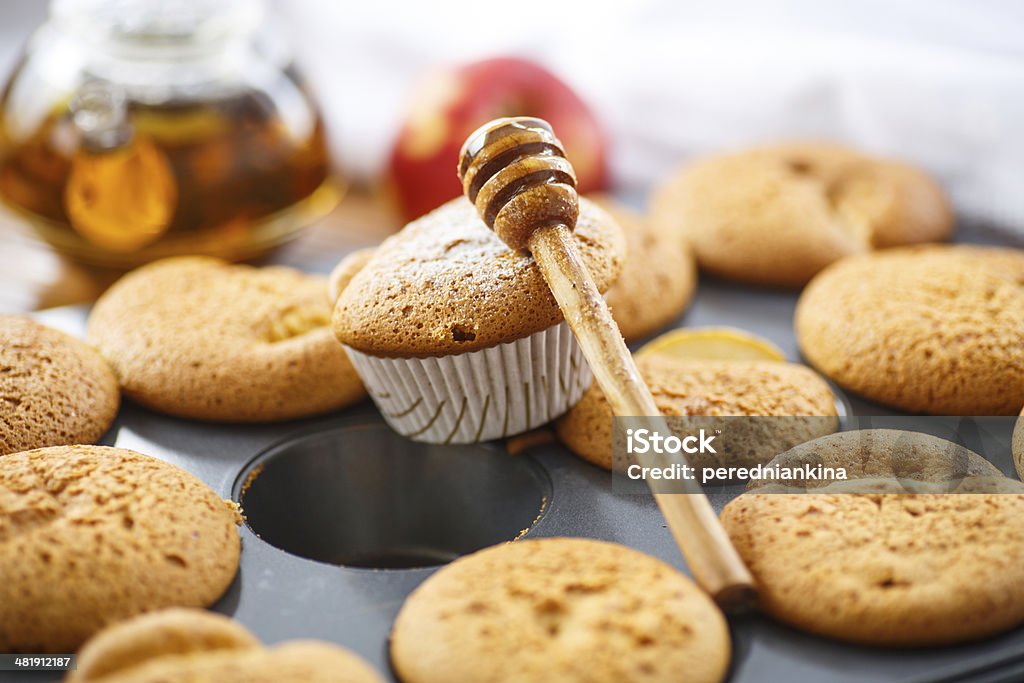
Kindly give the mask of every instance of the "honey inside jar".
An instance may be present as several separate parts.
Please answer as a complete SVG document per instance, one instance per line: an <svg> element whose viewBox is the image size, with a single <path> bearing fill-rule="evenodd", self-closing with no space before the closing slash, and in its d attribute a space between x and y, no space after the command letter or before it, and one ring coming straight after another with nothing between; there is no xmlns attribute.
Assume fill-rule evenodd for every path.
<svg viewBox="0 0 1024 683"><path fill-rule="evenodd" d="M80 23L49 22L5 88L0 105L0 198L22 216L54 247L78 260L104 266L127 267L170 255L202 253L237 259L260 255L334 208L340 194L331 176L322 117L291 65L263 62L243 48L247 36L236 31L211 44L195 46L195 28L228 5L200 4L182 18L143 2L134 4L145 20L131 23L133 33L117 32L105 40L85 40ZM62 58L78 53L82 60L73 73L64 73L47 63L47 47ZM94 34L96 22L117 22L99 11L96 4L87 18ZM249 4L235 2L235 12Z"/></svg>

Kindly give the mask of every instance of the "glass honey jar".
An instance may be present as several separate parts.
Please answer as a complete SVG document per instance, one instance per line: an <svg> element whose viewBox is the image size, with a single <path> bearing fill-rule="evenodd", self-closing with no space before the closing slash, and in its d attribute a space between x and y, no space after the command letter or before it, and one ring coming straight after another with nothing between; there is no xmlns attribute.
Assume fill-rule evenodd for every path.
<svg viewBox="0 0 1024 683"><path fill-rule="evenodd" d="M42 238L77 261L123 269L154 259L178 254L209 254L237 260L257 256L278 245L333 209L340 196L339 183L331 176L321 113L279 39L270 31L262 0L53 0L49 19L34 35L0 96L0 198L28 220Z"/></svg>

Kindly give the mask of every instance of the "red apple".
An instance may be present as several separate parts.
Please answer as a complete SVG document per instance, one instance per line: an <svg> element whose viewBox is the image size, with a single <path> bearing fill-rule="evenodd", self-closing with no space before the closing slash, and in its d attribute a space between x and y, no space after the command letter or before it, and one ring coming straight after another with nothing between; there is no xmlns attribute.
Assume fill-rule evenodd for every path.
<svg viewBox="0 0 1024 683"><path fill-rule="evenodd" d="M587 193L607 189L608 173L604 133L591 111L569 86L542 66L520 58L502 57L480 61L432 73L415 91L410 112L397 137L388 166L388 182L404 217L410 221L462 193L455 171L458 154L466 138L482 124L499 117L526 115L545 119L552 125L576 171L580 193Z"/></svg>

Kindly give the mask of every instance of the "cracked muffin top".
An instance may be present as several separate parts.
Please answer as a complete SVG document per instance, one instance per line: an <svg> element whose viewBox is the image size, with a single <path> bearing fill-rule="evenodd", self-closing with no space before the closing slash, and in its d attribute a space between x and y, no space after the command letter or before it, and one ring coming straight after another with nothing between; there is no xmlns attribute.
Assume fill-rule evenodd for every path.
<svg viewBox="0 0 1024 683"><path fill-rule="evenodd" d="M222 595L236 574L241 547L237 526L241 521L237 505L223 499L192 474L167 462L125 449L94 446L57 446L0 457L0 652L74 652L85 639L109 624L143 612L171 606L208 607Z"/></svg>
<svg viewBox="0 0 1024 683"><path fill-rule="evenodd" d="M899 161L868 155L852 148L821 142L794 142L711 156L689 164L662 183L652 196L651 215L656 229L681 233L689 240L701 269L727 279L772 286L795 287L803 285L822 268L844 256L888 247L946 240L953 230L953 213L948 199L940 186L924 171Z"/></svg>

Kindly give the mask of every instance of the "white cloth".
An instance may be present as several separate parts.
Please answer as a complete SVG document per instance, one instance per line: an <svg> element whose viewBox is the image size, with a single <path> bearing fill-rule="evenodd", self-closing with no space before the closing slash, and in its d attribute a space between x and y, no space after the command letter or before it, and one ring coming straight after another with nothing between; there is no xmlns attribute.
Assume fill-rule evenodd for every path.
<svg viewBox="0 0 1024 683"><path fill-rule="evenodd" d="M279 0L277 10L296 44L300 61L322 100L338 158L349 172L369 178L379 172L403 115L412 83L426 68L499 54L517 54L537 59L570 82L593 107L611 134L613 172L620 188L641 193L678 164L692 156L750 143L797 137L832 138L919 163L945 183L962 215L1024 232L1024 3L968 0L823 2L811 0L699 2L660 0L633 2L430 2Z"/></svg>

